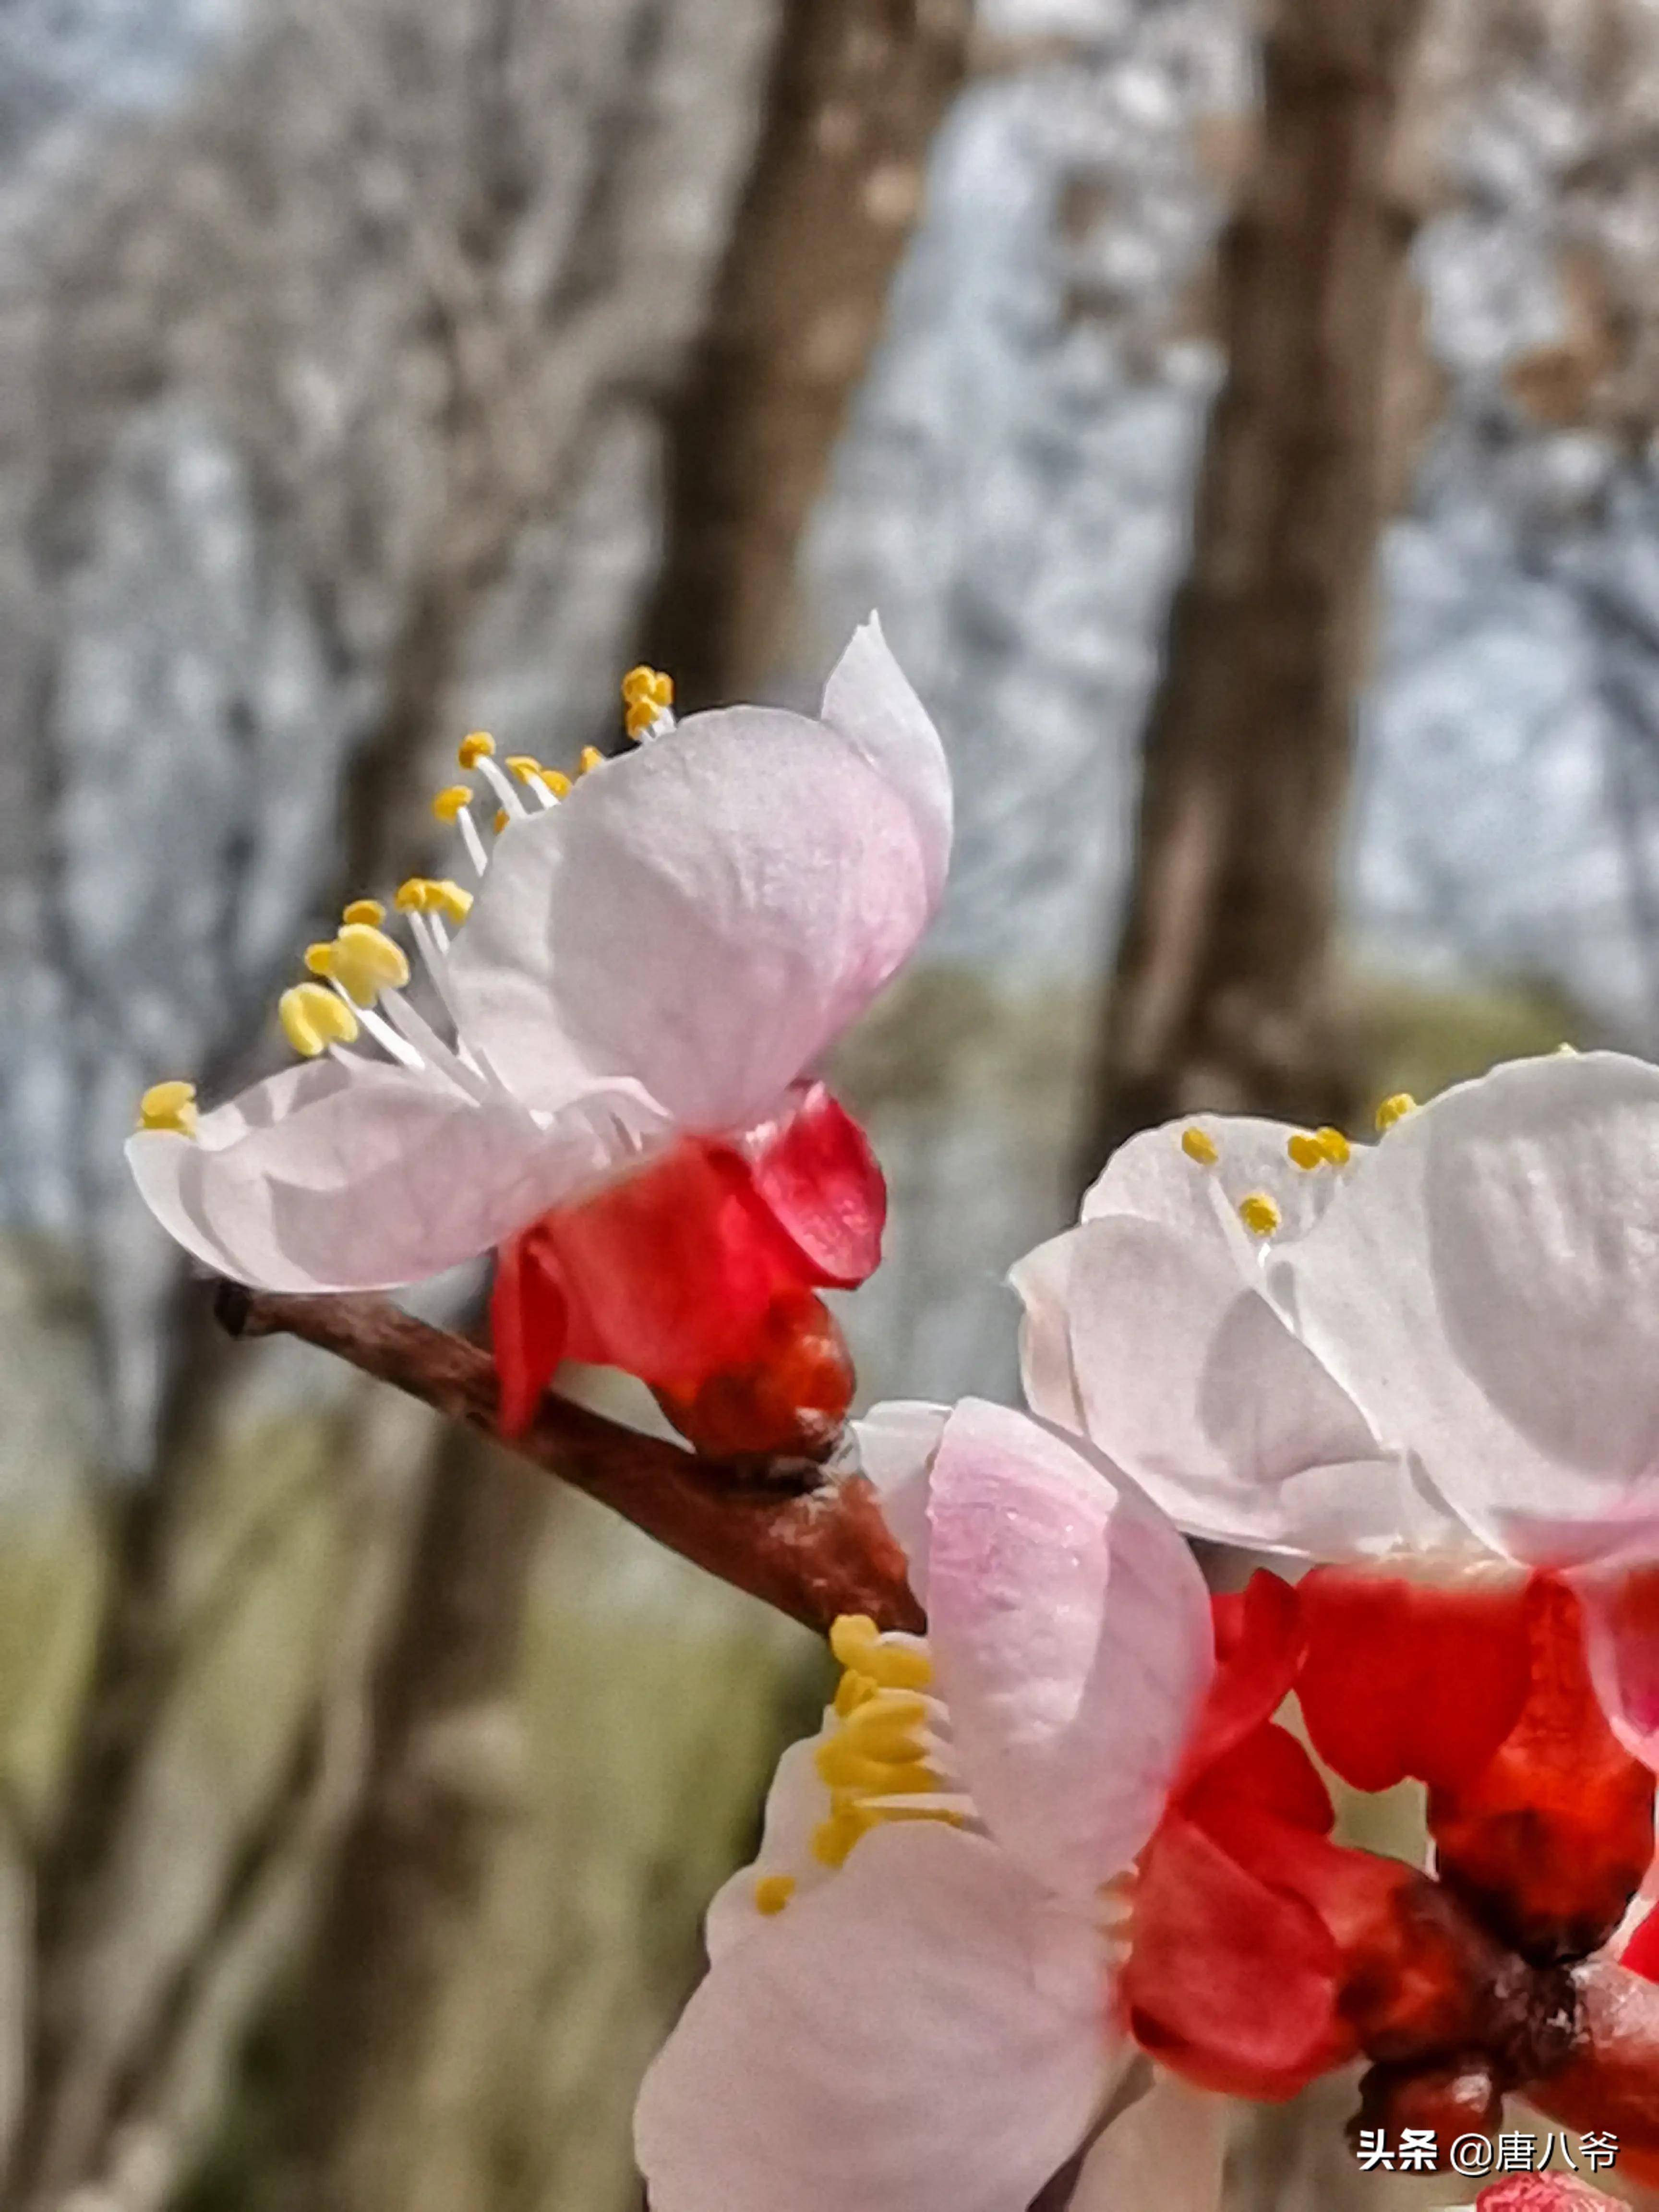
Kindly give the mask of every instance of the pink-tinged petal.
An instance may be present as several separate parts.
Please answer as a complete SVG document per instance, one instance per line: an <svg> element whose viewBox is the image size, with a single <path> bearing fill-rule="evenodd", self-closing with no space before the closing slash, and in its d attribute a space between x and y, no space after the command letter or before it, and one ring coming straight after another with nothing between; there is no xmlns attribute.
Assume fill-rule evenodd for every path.
<svg viewBox="0 0 1659 2212"><path fill-rule="evenodd" d="M949 1415L949 1408L927 1401L900 1401L880 1403L852 1424L862 1472L877 1490L884 1519L906 1555L908 1583L919 1601L926 1607L930 1535L927 1514L931 1462Z"/></svg>
<svg viewBox="0 0 1659 2212"><path fill-rule="evenodd" d="M450 986L465 1027L507 1085L529 1105L555 1109L586 1084L632 1078L683 1127L707 1133L744 1129L762 1120L878 993L916 944L933 908L926 862L906 800L841 737L821 724L784 711L738 707L691 717L671 735L581 780L562 805L507 828L451 958Z"/></svg>
<svg viewBox="0 0 1659 2212"><path fill-rule="evenodd" d="M1317 1556L1362 1556L1413 1543L1455 1542L1465 1532L1400 1459L1383 1453L1355 1403L1259 1290L1236 1273L1220 1241L1205 1243L1139 1217L1100 1218L1073 1231L1068 1285L1073 1356L1089 1435L1189 1532L1240 1544Z"/></svg>
<svg viewBox="0 0 1659 2212"><path fill-rule="evenodd" d="M1155 1826L1213 1667L1208 1595L1198 1569L1171 1524L1097 1454L1009 1410L969 1399L951 1415L934 1456L930 1487L929 1633L940 1690L951 1715L956 1753L977 1808L1002 1845L1054 1890L1088 1896L1131 1862Z"/></svg>
<svg viewBox="0 0 1659 2212"><path fill-rule="evenodd" d="M1588 1572L1571 1577L1582 1608L1587 1657L1597 1698L1618 1740L1632 1755L1659 1771L1659 1567L1645 1567L1622 1573Z"/></svg>
<svg viewBox="0 0 1659 2212"><path fill-rule="evenodd" d="M1318 1227L1279 1261L1276 1281L1307 1340L1370 1417L1384 1443L1416 1454L1433 1485L1490 1546L1528 1563L1567 1565L1659 1550L1659 1070L1616 1054L1601 1054L1515 1062L1453 1090L1399 1123L1353 1172Z"/></svg>
<svg viewBox="0 0 1659 2212"><path fill-rule="evenodd" d="M1330 1204L1346 1173L1327 1163L1309 1170L1294 1164L1287 1147L1300 1133L1291 1125L1255 1117L1199 1114L1139 1133L1117 1149L1084 1199L1080 1218L1085 1222L1117 1214L1133 1214L1210 1244L1224 1224L1226 1249L1250 1269L1255 1254L1248 1238L1237 1233L1237 1209L1245 1196L1258 1193L1271 1198L1281 1218L1275 1243L1288 1243L1308 1232ZM1187 1131L1196 1130L1215 1147L1213 1164L1193 1159L1182 1147Z"/></svg>
<svg viewBox="0 0 1659 2212"><path fill-rule="evenodd" d="M884 1178L864 1132L822 1083L813 1083L791 1097L785 1115L757 1141L743 1147L756 1194L800 1255L803 1279L823 1286L852 1288L866 1280L879 1262L887 1199Z"/></svg>
<svg viewBox="0 0 1659 2212"><path fill-rule="evenodd" d="M480 1104L440 1081L382 1063L319 1063L286 1072L204 1119L198 1139L143 1132L129 1140L127 1153L141 1192L166 1229L208 1266L235 1279L272 1290L298 1291L382 1288L418 1281L482 1253L607 1167L612 1146L602 1116L578 1109L548 1130L502 1096Z"/></svg>
<svg viewBox="0 0 1659 2212"><path fill-rule="evenodd" d="M1023 1304L1019 1345L1023 1386L1029 1406L1036 1415L1077 1433L1085 1431L1085 1416L1073 1362L1069 1306L1071 1259L1075 1248L1075 1232L1068 1232L1032 1249L1009 1271L1008 1280Z"/></svg>
<svg viewBox="0 0 1659 2212"><path fill-rule="evenodd" d="M1230 2108L1227 2100L1159 2071L1150 2090L1110 2124L1088 2154L1067 2212L1217 2212L1220 2200Z"/></svg>
<svg viewBox="0 0 1659 2212"><path fill-rule="evenodd" d="M1020 2212L1083 2139L1114 2060L1104 1943L1086 1918L1056 1943L1050 1901L989 1841L933 1822L912 1822L878 1828L858 1844L842 1869L721 1955L646 2078L635 2117L635 2148L654 2212Z"/></svg>
<svg viewBox="0 0 1659 2212"><path fill-rule="evenodd" d="M924 862L931 905L937 906L946 878L952 835L952 796L948 763L937 731L884 641L878 617L873 614L855 632L827 681L821 707L822 720L841 734L903 799L909 809Z"/></svg>

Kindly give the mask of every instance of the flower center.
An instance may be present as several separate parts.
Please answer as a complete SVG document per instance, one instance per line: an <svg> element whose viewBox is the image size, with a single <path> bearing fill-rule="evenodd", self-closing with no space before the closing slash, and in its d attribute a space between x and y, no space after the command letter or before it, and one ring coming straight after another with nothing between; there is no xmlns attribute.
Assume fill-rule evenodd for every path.
<svg viewBox="0 0 1659 2212"><path fill-rule="evenodd" d="M377 898L358 898L345 907L337 934L307 947L304 962L311 977L283 993L277 1012L286 1040L303 1057L345 1050L366 1031L392 1060L410 1070L439 1073L470 1096L482 1097L498 1087L494 1076L461 1036L447 978L450 927L465 922L474 895L451 879L410 877L397 889L394 903L408 927L426 976L455 1034L448 1043L403 995L411 978L409 957L383 927L388 910ZM456 755L461 770L478 777L498 803L493 823L497 833L528 812L525 795L543 811L556 806L571 792L570 778L528 755L514 755L497 763L493 737L476 730L464 738ZM672 679L642 665L629 672L622 684L626 732L638 743L654 739L674 728ZM176 1080L152 1085L140 1102L137 1127L194 1139L198 1130L194 1085ZM474 873L482 879L489 864L489 852L471 811L478 787L462 781L444 788L431 802L436 818L457 829ZM590 745L581 754L580 774L603 764L604 756Z"/></svg>
<svg viewBox="0 0 1659 2212"><path fill-rule="evenodd" d="M930 1694L933 1668L924 1642L917 1638L880 1633L867 1615L842 1615L833 1625L830 1646L843 1671L832 1707L841 1723L821 1743L815 1756L816 1769L830 1792L831 1812L812 1835L812 1851L822 1865L839 1868L857 1842L878 1825L894 1820L934 1819L961 1826L967 1803L946 1777L949 1717L941 1701Z"/></svg>

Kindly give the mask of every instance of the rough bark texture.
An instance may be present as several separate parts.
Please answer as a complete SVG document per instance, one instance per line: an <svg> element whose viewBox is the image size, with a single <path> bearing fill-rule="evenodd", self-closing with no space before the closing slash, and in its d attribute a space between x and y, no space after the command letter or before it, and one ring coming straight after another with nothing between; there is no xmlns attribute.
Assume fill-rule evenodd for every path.
<svg viewBox="0 0 1659 2212"><path fill-rule="evenodd" d="M1229 375L1214 416L1200 482L1192 565L1172 613L1165 676L1148 732L1135 877L1108 1018L1103 1102L1091 1141L1091 1170L1133 1129L1199 1106L1328 1120L1348 1106L1328 997L1337 836L1349 773L1356 690L1364 666L1386 453L1385 366L1400 313L1412 221L1390 176L1389 153L1424 6L1418 0L1279 0L1264 37L1264 107L1255 157L1221 248L1218 307Z"/></svg>
<svg viewBox="0 0 1659 2212"><path fill-rule="evenodd" d="M791 0L775 58L763 136L691 377L672 416L666 548L660 582L645 627L647 650L674 673L683 704L696 708L758 691L775 672L791 601L796 548L848 404L882 324L890 279L921 207L925 161L934 128L965 67L968 0Z"/></svg>

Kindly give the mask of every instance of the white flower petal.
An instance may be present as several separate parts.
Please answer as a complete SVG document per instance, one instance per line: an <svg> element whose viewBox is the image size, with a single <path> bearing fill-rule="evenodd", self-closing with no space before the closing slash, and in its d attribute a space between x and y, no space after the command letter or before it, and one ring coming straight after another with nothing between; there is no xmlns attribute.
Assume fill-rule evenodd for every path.
<svg viewBox="0 0 1659 2212"><path fill-rule="evenodd" d="M949 769L943 746L930 718L886 644L878 617L873 614L855 632L827 681L821 706L822 720L844 737L902 798L910 810L924 860L931 905L938 906L947 873L952 833L952 796Z"/></svg>
<svg viewBox="0 0 1659 2212"><path fill-rule="evenodd" d="M528 1105L554 1109L584 1086L633 1078L682 1127L714 1133L758 1122L888 981L916 943L933 908L927 868L907 799L833 730L785 711L738 708L692 716L670 736L583 779L559 807L507 827L451 957L450 984L465 1028L510 1089Z"/></svg>
<svg viewBox="0 0 1659 2212"><path fill-rule="evenodd" d="M711 1963L717 1965L729 1949L754 1932L769 1927L776 1916L762 1913L757 1904L756 1884L767 1877L785 1877L795 1885L795 1899L829 1878L830 1871L815 1857L811 1848L813 1831L831 1812L830 1792L813 1765L816 1752L835 1722L828 1713L817 1733L788 1747L781 1759L766 1799L762 1841L756 1860L730 1877L711 1902L705 1925L705 1944Z"/></svg>
<svg viewBox="0 0 1659 2212"><path fill-rule="evenodd" d="M1073 1231L1068 1282L1072 1346L1089 1436L1188 1531L1225 1541L1323 1557L1376 1554L1404 1545L1462 1541L1467 1532L1416 1480L1403 1459L1383 1451L1352 1401L1256 1288L1239 1276L1219 1241L1192 1239L1139 1217L1099 1218Z"/></svg>
<svg viewBox="0 0 1659 2212"><path fill-rule="evenodd" d="M949 1414L948 1407L926 1401L899 1401L880 1403L852 1424L861 1470L877 1491L884 1521L906 1554L908 1583L920 1604L927 1606L928 1547L927 1498L929 1464Z"/></svg>
<svg viewBox="0 0 1659 2212"><path fill-rule="evenodd" d="M1075 1432L1085 1432L1085 1417L1073 1361L1069 1311L1070 1265L1075 1245L1074 1232L1068 1232L1033 1249L1011 1268L1007 1279L1023 1304L1019 1349L1023 1386L1029 1406L1039 1416Z"/></svg>
<svg viewBox="0 0 1659 2212"><path fill-rule="evenodd" d="M647 2077L636 2112L635 2145L654 2212L1020 2212L1083 2137L1112 2063L1108 1971L1103 1943L1086 1920L1064 1948L1053 1942L1053 1906L993 1843L933 1822L880 1827L859 1844L838 1875L791 1905L714 1967Z"/></svg>
<svg viewBox="0 0 1659 2212"><path fill-rule="evenodd" d="M1286 1147L1297 1132L1294 1126L1258 1117L1199 1114L1139 1133L1118 1148L1085 1197L1079 1218L1085 1222L1115 1214L1136 1214L1207 1243L1215 1240L1218 1222L1225 1224L1227 1249L1251 1267L1257 1249L1237 1224L1237 1208L1245 1196L1258 1193L1271 1198L1281 1217L1275 1247L1298 1239L1320 1218L1352 1169L1338 1170L1327 1164L1309 1171L1293 1164ZM1218 1157L1212 1166L1191 1159L1182 1149L1182 1138L1189 1128L1197 1128L1214 1144Z"/></svg>
<svg viewBox="0 0 1659 2212"><path fill-rule="evenodd" d="M1208 1594L1196 1565L1171 1524L1096 1453L1010 1410L969 1399L951 1414L935 1455L930 1485L929 1638L939 1691L951 1711L955 1753L969 1790L993 1835L1037 1878L1056 1890L1088 1899L1133 1859L1155 1826L1214 1663Z"/></svg>
<svg viewBox="0 0 1659 2212"><path fill-rule="evenodd" d="M614 1144L600 1107L576 1109L548 1130L507 1097L476 1103L442 1081L382 1063L325 1061L285 1072L203 1119L198 1140L149 1131L130 1139L127 1154L143 1194L165 1227L208 1266L234 1279L270 1290L296 1291L382 1288L418 1281L482 1253L614 1165Z"/></svg>
<svg viewBox="0 0 1659 2212"><path fill-rule="evenodd" d="M1514 1062L1452 1091L1398 1124L1355 1172L1319 1225L1274 1270L1307 1340L1370 1418L1384 1443L1416 1454L1431 1482L1493 1547L1517 1559L1559 1564L1659 1552L1659 1070L1616 1054Z"/></svg>
<svg viewBox="0 0 1659 2212"><path fill-rule="evenodd" d="M1197 2088L1160 2069L1151 2090L1113 2121L1088 2153L1067 2212L1216 2212L1220 2202L1230 2107L1226 2099Z"/></svg>

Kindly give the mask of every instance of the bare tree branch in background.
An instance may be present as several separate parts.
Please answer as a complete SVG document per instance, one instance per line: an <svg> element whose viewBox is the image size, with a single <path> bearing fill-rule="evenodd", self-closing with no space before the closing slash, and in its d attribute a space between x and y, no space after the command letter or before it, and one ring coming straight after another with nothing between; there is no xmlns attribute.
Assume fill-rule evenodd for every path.
<svg viewBox="0 0 1659 2212"><path fill-rule="evenodd" d="M1254 164L1220 250L1219 320L1229 376L1211 428L1200 488L1191 568L1171 617L1165 675L1147 735L1134 882L1108 1016L1100 1100L1088 1146L1091 1171L1134 1128L1200 1106L1330 1120L1347 1103L1327 998L1340 810L1347 787L1355 696L1364 666L1384 472L1386 365L1407 312L1406 256L1413 225L1389 164L1423 12L1423 0L1278 0L1264 36L1264 106Z"/></svg>
<svg viewBox="0 0 1659 2212"><path fill-rule="evenodd" d="M672 414L666 547L660 580L643 629L647 650L673 672L683 702L694 708L757 692L773 674L786 632L797 544L827 468L832 446L880 328L890 282L920 209L932 133L966 69L968 0L789 0L775 62L763 134L691 375Z"/></svg>

